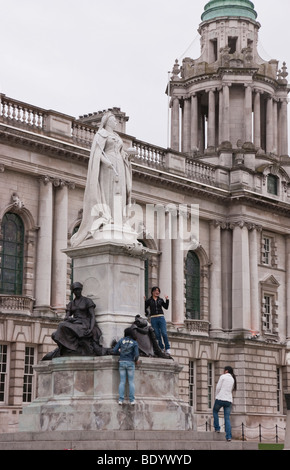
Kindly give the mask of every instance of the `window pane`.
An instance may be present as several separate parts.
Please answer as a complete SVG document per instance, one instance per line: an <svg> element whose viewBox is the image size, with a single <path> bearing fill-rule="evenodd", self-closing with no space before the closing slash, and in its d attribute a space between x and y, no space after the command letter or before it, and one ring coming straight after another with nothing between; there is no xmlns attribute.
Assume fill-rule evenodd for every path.
<svg viewBox="0 0 290 470"><path fill-rule="evenodd" d="M5 294L9 294L22 295L23 264L24 240L24 228L22 220L17 214L11 213L6 213L3 218L1 230L3 238L2 243L0 261L0 293Z"/></svg>
<svg viewBox="0 0 290 470"><path fill-rule="evenodd" d="M187 256L186 265L186 318L193 319L200 319L200 263L198 258L196 254L192 251L190 251Z"/></svg>
<svg viewBox="0 0 290 470"><path fill-rule="evenodd" d="M30 402L32 401L33 389L33 372L34 356L35 358L34 352L34 348L32 347L26 347L25 350L25 360L24 371L23 392L23 402Z"/></svg>
<svg viewBox="0 0 290 470"><path fill-rule="evenodd" d="M274 175L269 174L267 178L267 189L268 193L275 195L278 195L278 178Z"/></svg>
<svg viewBox="0 0 290 470"><path fill-rule="evenodd" d="M0 402L4 402L5 400L5 391L7 366L7 345L1 345L0 343Z"/></svg>

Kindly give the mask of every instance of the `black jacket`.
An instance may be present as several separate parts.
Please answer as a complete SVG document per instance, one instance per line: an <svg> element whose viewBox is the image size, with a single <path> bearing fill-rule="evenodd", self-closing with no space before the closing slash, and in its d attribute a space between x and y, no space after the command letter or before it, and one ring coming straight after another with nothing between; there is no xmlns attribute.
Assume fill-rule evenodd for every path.
<svg viewBox="0 0 290 470"><path fill-rule="evenodd" d="M168 309L169 305L169 299L166 299L166 301L159 297L155 301L152 296L149 299L145 300L145 315L148 316L149 314L147 311L148 307L150 310L150 316L153 317L157 315L164 315L163 308Z"/></svg>

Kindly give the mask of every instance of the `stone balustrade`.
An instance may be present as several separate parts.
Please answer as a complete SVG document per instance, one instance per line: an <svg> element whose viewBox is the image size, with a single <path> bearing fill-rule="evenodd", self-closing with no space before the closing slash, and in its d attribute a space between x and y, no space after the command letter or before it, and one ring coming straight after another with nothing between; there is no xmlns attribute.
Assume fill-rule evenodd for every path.
<svg viewBox="0 0 290 470"><path fill-rule="evenodd" d="M90 149L96 130L96 126L85 123L75 118L55 111L43 109L8 97L4 94L0 94L0 122L14 127L23 129L71 142L75 145ZM177 152L150 144L136 139L130 138L131 146L136 149L136 154L134 159L135 163L154 168L158 168L185 176L190 180L198 181L211 185L215 185L215 169L214 165L206 164L194 159L183 153ZM126 136L126 142L129 136Z"/></svg>
<svg viewBox="0 0 290 470"><path fill-rule="evenodd" d="M186 319L184 323L185 323L185 326L186 330L194 334L200 334L198 335L208 336L209 334L209 327L210 325L208 321L190 319Z"/></svg>
<svg viewBox="0 0 290 470"><path fill-rule="evenodd" d="M46 113L44 109L7 97L3 94L0 94L0 122L4 122L8 124L12 125L16 127L26 127L34 130L38 130L42 131L44 126L44 117Z"/></svg>
<svg viewBox="0 0 290 470"><path fill-rule="evenodd" d="M32 311L33 307L34 299L30 297L17 295L6 295L0 294L0 313L25 313L23 312L30 314Z"/></svg>

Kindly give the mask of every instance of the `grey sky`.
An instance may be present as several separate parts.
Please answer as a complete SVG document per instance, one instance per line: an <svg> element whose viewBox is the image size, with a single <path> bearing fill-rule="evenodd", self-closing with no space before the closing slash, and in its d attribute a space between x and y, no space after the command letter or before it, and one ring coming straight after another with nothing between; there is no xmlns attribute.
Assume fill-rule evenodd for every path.
<svg viewBox="0 0 290 470"><path fill-rule="evenodd" d="M116 106L121 108L130 118L127 127L127 132L141 140L167 147L167 99L165 92L168 74L172 69L175 60L188 56L194 59L200 56L199 36L197 32L206 0L118 0L0 0L1 23L0 32L0 91L10 97L41 107L58 111L76 117L80 115ZM259 53L264 60L276 59L286 62L290 69L290 4L289 0L253 0L261 24Z"/></svg>

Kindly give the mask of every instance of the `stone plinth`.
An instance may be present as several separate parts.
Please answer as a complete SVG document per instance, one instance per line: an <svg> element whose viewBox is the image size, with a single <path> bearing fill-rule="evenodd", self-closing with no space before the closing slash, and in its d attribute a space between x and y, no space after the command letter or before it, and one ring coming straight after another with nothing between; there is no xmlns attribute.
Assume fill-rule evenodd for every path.
<svg viewBox="0 0 290 470"><path fill-rule="evenodd" d="M148 250L135 240L131 232L126 237L122 238L122 233L117 232L113 238L109 240L110 232L106 235L100 232L99 237L77 247L64 250L67 255L73 259L74 266L73 271L73 280L83 284L83 295L92 299L96 305L96 319L103 336L103 347L110 347L113 339L119 339L123 337L124 329L133 323L137 314L143 314L144 310L144 261Z"/></svg>
<svg viewBox="0 0 290 470"><path fill-rule="evenodd" d="M192 408L178 397L178 375L182 368L172 360L153 358L142 358L142 363L136 367L135 378L136 403L134 407L125 401L122 406L118 404L119 369L117 356L106 356L102 357L62 357L39 363L35 368L38 373L38 382L37 399L23 409L23 413L20 419L19 430L35 432L77 430L185 430L194 429Z"/></svg>

